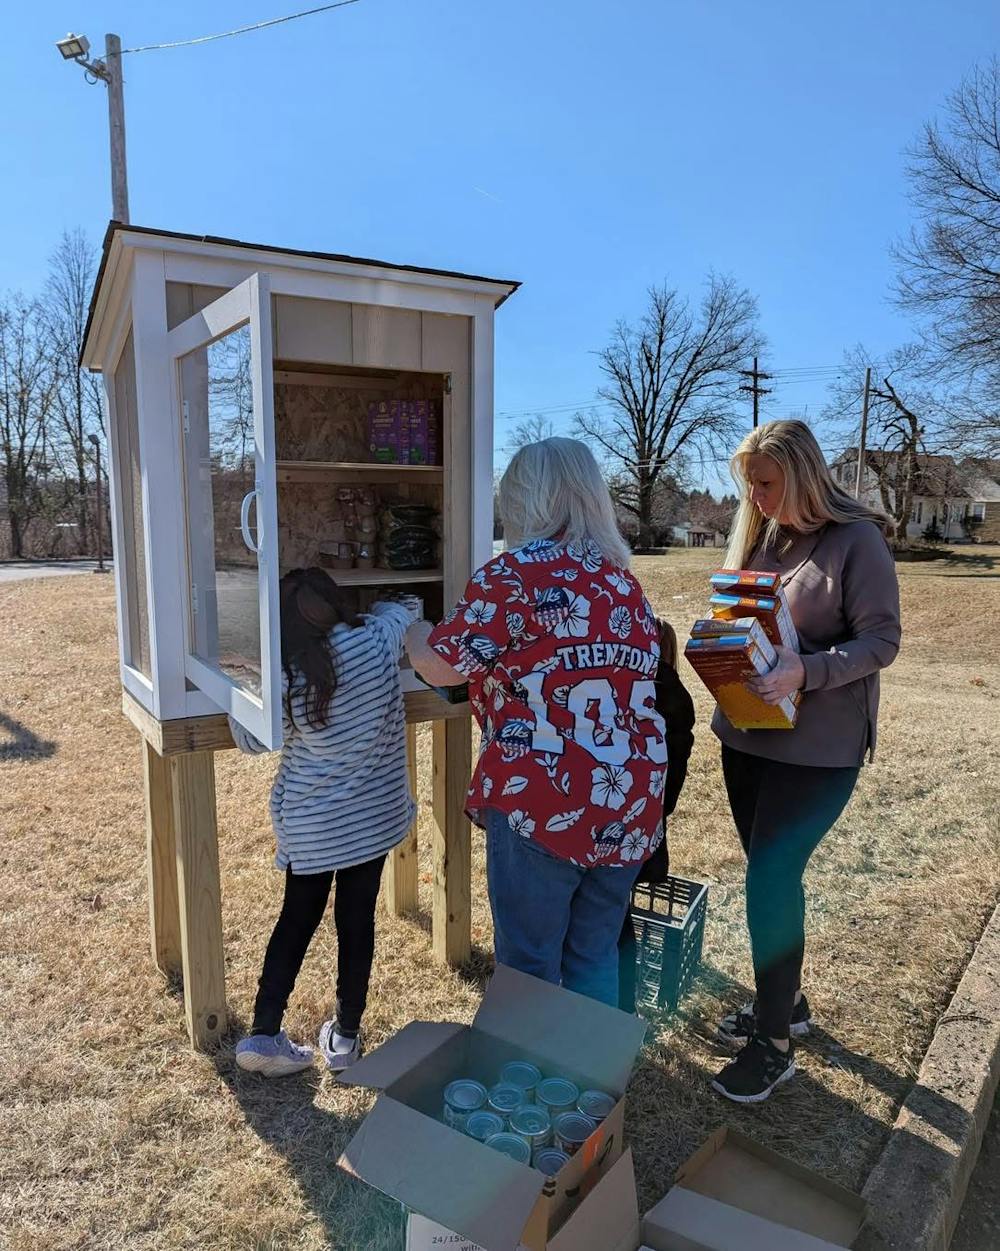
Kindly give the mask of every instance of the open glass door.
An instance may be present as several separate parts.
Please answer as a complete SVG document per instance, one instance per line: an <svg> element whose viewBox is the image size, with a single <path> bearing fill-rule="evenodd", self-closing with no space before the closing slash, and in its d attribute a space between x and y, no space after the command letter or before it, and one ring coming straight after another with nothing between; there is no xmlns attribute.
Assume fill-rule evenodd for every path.
<svg viewBox="0 0 1000 1251"><path fill-rule="evenodd" d="M272 350L269 284L266 275L256 274L168 333L181 410L187 558L190 587L185 666L187 679L270 749L281 746L281 678L278 591L279 570L274 450Z"/></svg>

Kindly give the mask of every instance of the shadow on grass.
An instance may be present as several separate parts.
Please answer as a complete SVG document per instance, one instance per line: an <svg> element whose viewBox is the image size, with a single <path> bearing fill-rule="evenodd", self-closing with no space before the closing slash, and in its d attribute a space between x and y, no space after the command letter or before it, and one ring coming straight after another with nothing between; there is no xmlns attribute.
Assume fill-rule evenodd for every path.
<svg viewBox="0 0 1000 1251"><path fill-rule="evenodd" d="M495 961L493 951L473 941L469 959L455 970L460 979L483 992L494 970ZM433 934L433 922L431 914L425 909L419 909L406 914L400 919L410 922L432 938Z"/></svg>
<svg viewBox="0 0 1000 1251"><path fill-rule="evenodd" d="M338 1087L321 1063L299 1074L270 1079L237 1068L233 1046L244 1031L236 1023L212 1058L220 1078L242 1110L252 1131L283 1158L296 1179L306 1204L322 1223L331 1251L398 1251L404 1241L405 1218L400 1205L338 1168L338 1157L364 1118L317 1106L317 1095L330 1095L330 1083L341 1098L348 1098L348 1088Z"/></svg>
<svg viewBox="0 0 1000 1251"><path fill-rule="evenodd" d="M58 745L53 741L41 739L20 722L0 711L0 762L13 761L27 761L47 759L55 754Z"/></svg>

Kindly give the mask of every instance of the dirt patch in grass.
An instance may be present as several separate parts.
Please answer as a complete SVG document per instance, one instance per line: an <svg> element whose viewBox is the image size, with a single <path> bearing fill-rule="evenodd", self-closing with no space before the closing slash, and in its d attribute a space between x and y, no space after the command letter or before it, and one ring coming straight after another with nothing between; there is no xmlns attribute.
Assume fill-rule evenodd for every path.
<svg viewBox="0 0 1000 1251"><path fill-rule="evenodd" d="M94 576L0 587L0 1022L0 1243L16 1251L213 1248L222 1251L335 1248L364 1251L401 1246L402 1217L395 1205L336 1172L336 1155L370 1104L370 1095L339 1088L319 1071L273 1084L235 1070L231 1039L214 1057L194 1056L186 1047L181 1000L154 972L148 951L140 742L120 715L112 585ZM725 1059L710 1040L715 1020L749 994L750 970L743 916L742 859L726 808L707 700L689 670L700 719L691 776L670 834L675 870L711 884L704 976L678 1016L654 1024L629 1094L628 1116L643 1204L663 1192L677 1163L714 1127L727 1121L856 1189L877 1157L934 1026L998 893L1000 840L995 783L1000 756L1000 664L983 642L1000 609L1000 552L978 549L902 569L905 651L885 679L880 751L845 816L815 856L808 878L810 934L805 979L820 1028L800 1053L801 1076L760 1109L742 1111L715 1099L705 1082ZM262 953L280 899L265 805L273 764L224 753L217 768L228 992L236 1032L246 1024ZM422 914L412 921L381 920L367 1031L372 1046L413 1018L471 1020L489 964L491 942L480 835L474 835L474 963L460 975L435 966L429 952L430 865L422 864ZM673 552L636 563L651 598L682 632L704 605L713 552ZM329 1011L336 951L325 924L300 978L286 1024L294 1037L309 1038ZM428 734L423 732L420 800L425 847L429 830Z"/></svg>

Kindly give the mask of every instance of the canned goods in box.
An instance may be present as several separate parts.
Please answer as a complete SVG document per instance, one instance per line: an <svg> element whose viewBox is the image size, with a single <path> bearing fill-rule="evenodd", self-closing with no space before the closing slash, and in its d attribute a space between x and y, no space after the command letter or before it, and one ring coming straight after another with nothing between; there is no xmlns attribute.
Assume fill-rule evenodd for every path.
<svg viewBox="0 0 1000 1251"><path fill-rule="evenodd" d="M562 1113L576 1110L576 1104L579 1097L579 1089L575 1084L567 1079L559 1078L548 1078L540 1083L536 1092L536 1100L539 1106L545 1107L553 1118Z"/></svg>
<svg viewBox="0 0 1000 1251"><path fill-rule="evenodd" d="M506 1155L517 1162L529 1165L531 1160L531 1150L526 1140L515 1134L502 1132L493 1135L485 1141L485 1145Z"/></svg>
<svg viewBox="0 0 1000 1251"><path fill-rule="evenodd" d="M555 1176L569 1160L569 1156L559 1148L551 1147L543 1147L534 1153L532 1161L533 1167L547 1176Z"/></svg>
<svg viewBox="0 0 1000 1251"><path fill-rule="evenodd" d="M530 1102L534 1098L536 1088L542 1079L541 1071L533 1064L522 1061L512 1061L504 1066L500 1075L501 1082L515 1085L523 1090L525 1102Z"/></svg>
<svg viewBox="0 0 1000 1251"><path fill-rule="evenodd" d="M452 1082L445 1088L443 1118L444 1122L460 1132L465 1132L468 1115L479 1110L485 1105L487 1098L486 1088L479 1082L469 1079L459 1079Z"/></svg>
<svg viewBox="0 0 1000 1251"><path fill-rule="evenodd" d="M566 1112L554 1119L553 1125L556 1145L569 1155L573 1155L577 1151L596 1129L596 1124L592 1119L577 1112Z"/></svg>
<svg viewBox="0 0 1000 1251"><path fill-rule="evenodd" d="M533 1150L551 1145L551 1119L546 1109L533 1105L525 1105L514 1111L509 1118L510 1130L526 1139Z"/></svg>
<svg viewBox="0 0 1000 1251"><path fill-rule="evenodd" d="M577 1103L577 1111L591 1119L596 1123L602 1122L614 1109L616 1101L612 1096L604 1092L596 1090L588 1090L581 1093Z"/></svg>
<svg viewBox="0 0 1000 1251"><path fill-rule="evenodd" d="M525 1103L524 1092L520 1087L508 1082L501 1082L489 1089L488 1096L490 1109L504 1118L509 1118L510 1114Z"/></svg>
<svg viewBox="0 0 1000 1251"><path fill-rule="evenodd" d="M503 1132L505 1127L504 1119L494 1112L487 1110L480 1110L468 1115L465 1132L471 1137L483 1142L493 1135Z"/></svg>

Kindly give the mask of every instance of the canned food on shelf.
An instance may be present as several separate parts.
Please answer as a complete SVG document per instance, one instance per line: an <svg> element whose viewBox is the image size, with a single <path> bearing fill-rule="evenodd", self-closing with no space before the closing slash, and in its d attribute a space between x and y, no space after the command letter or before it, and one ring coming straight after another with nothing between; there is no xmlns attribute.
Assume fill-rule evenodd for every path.
<svg viewBox="0 0 1000 1251"><path fill-rule="evenodd" d="M489 1089L488 1100L490 1109L505 1118L509 1118L510 1114L526 1102L522 1088L511 1083L501 1082Z"/></svg>
<svg viewBox="0 0 1000 1251"><path fill-rule="evenodd" d="M611 1112L615 1108L616 1101L612 1096L604 1092L596 1090L588 1090L581 1093L577 1102L577 1111L598 1123L602 1122Z"/></svg>
<svg viewBox="0 0 1000 1251"><path fill-rule="evenodd" d="M524 1092L524 1102L531 1102L535 1096L535 1091L542 1078L542 1073L535 1065L524 1061L513 1061L503 1066L500 1076L501 1082L516 1085Z"/></svg>
<svg viewBox="0 0 1000 1251"><path fill-rule="evenodd" d="M480 1083L471 1079L457 1079L449 1084L444 1090L444 1102L443 1119L446 1124L461 1132L465 1132L469 1114L482 1109L487 1102L487 1089Z"/></svg>
<svg viewBox="0 0 1000 1251"><path fill-rule="evenodd" d="M551 1145L552 1133L551 1119L546 1109L533 1105L525 1105L512 1112L509 1118L510 1131L518 1134L526 1140L533 1150Z"/></svg>
<svg viewBox="0 0 1000 1251"><path fill-rule="evenodd" d="M492 1136L503 1132L505 1127L504 1119L494 1112L487 1110L481 1110L468 1114L465 1133L483 1143Z"/></svg>
<svg viewBox="0 0 1000 1251"><path fill-rule="evenodd" d="M555 1144L569 1155L573 1155L577 1151L596 1129L596 1124L592 1119L577 1112L567 1112L555 1118L553 1125Z"/></svg>
<svg viewBox="0 0 1000 1251"><path fill-rule="evenodd" d="M504 1154L515 1161L525 1164L530 1164L531 1158L531 1149L525 1139L513 1133L502 1132L493 1135L485 1141L485 1145Z"/></svg>
<svg viewBox="0 0 1000 1251"><path fill-rule="evenodd" d="M533 1167L548 1176L555 1176L569 1160L569 1156L561 1149L554 1147L545 1147L536 1151L533 1155L532 1163Z"/></svg>
<svg viewBox="0 0 1000 1251"><path fill-rule="evenodd" d="M578 1087L572 1082L567 1079L555 1077L543 1080L538 1086L536 1092L536 1100L539 1106L545 1107L553 1117L564 1112L575 1111L580 1092Z"/></svg>

